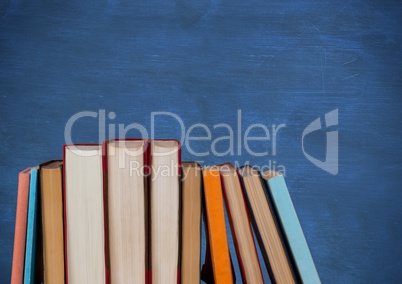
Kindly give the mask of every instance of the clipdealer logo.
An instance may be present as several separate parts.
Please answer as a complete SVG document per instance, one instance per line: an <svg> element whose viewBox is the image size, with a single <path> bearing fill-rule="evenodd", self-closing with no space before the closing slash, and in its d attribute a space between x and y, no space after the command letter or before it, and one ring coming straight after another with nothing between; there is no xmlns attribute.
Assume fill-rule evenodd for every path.
<svg viewBox="0 0 402 284"><path fill-rule="evenodd" d="M308 160L318 167L327 172L333 175L337 175L339 166L339 151L338 130L330 130L326 131L326 155L324 161L317 159L312 156L305 151L304 142L304 138L308 135L314 132L322 130L321 118L319 117L309 124L304 130L302 134L302 147L303 153ZM330 128L338 125L338 109L335 109L325 114L325 128Z"/></svg>
<svg viewBox="0 0 402 284"><path fill-rule="evenodd" d="M165 125L166 121L175 120L180 128L180 141L183 148L184 146L188 153L197 158L199 162L203 162L202 158L211 155L219 157L242 155L242 148L251 156L256 157L273 156L277 156L277 136L288 126L282 123L278 125L274 124L270 126L260 123L253 123L243 128L242 121L242 113L240 109L237 112L237 118L235 127L226 123L219 123L212 126L208 126L202 123L196 123L186 128L186 126L182 118L175 113L160 111L150 113L150 134L145 126L135 122L127 125L123 124L117 124L112 122L116 117L116 113L112 111L106 114L105 109L101 109L97 112L93 111L81 111L71 116L67 122L64 131L65 144L75 144L72 140L72 130L75 123L79 120L85 118L98 119L98 139L100 143L108 139L112 139L116 137L122 139L126 138L129 131L136 131L140 133L140 138L148 138L153 139L156 137L155 132L158 124L156 120L162 120ZM333 175L338 174L338 131L327 131L326 136L327 140L326 145L326 159L322 161L312 156L306 152L304 138L310 134L317 131L322 130L321 120L318 118L312 122L303 130L301 142L302 150L305 157L312 163L323 170ZM325 114L325 126L326 128L338 125L338 108ZM285 175L286 168L282 165L277 165L275 161L269 160L268 165L269 169L278 171ZM209 141L210 148L196 151L192 144L198 141ZM261 141L268 146L254 150L252 146L252 141ZM217 143L222 143L223 140L228 147L222 151L222 147L217 147ZM227 133L227 135L213 135L214 131L221 133ZM132 151L127 148L126 155L132 155ZM260 135L251 135L257 130ZM108 131L108 137L105 136Z"/></svg>

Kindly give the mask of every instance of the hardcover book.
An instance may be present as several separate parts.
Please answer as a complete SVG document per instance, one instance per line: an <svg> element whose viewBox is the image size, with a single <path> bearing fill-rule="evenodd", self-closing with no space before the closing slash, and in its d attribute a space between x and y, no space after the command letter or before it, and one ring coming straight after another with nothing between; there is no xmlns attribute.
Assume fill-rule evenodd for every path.
<svg viewBox="0 0 402 284"><path fill-rule="evenodd" d="M99 145L64 145L64 162L63 166L64 176L64 230L65 252L65 262L66 282L72 284L79 283L108 283L108 277L107 244L105 240L105 224L104 220L105 216L102 165L102 147Z"/></svg>
<svg viewBox="0 0 402 284"><path fill-rule="evenodd" d="M40 283L43 279L43 265L42 250L41 248L42 244L41 233L40 202L38 177L39 175L39 166L31 168L30 179L29 197L26 236L25 254L24 277L24 283L27 284Z"/></svg>
<svg viewBox="0 0 402 284"><path fill-rule="evenodd" d="M16 211L15 227L14 242L12 264L11 280L11 284L23 284L24 274L25 248L26 244L27 221L28 211L29 192L30 182L30 176L31 168L29 168L24 170L19 173L18 184L17 206Z"/></svg>
<svg viewBox="0 0 402 284"><path fill-rule="evenodd" d="M151 150L150 154L151 164L150 197L150 231L151 253L150 257L151 269L151 276L149 280L153 284L172 283L180 283L180 194L181 157L180 143L176 140L151 140Z"/></svg>
<svg viewBox="0 0 402 284"><path fill-rule="evenodd" d="M262 255L271 279L271 281L279 284L294 283L298 282L293 271L291 259L288 255L286 246L281 233L281 229L277 221L274 209L272 205L267 191L261 179L259 172L250 166L243 166L239 172L242 177L246 199L250 209L252 223L259 245Z"/></svg>
<svg viewBox="0 0 402 284"><path fill-rule="evenodd" d="M204 215L206 223L207 243L207 248L204 265L203 264L201 275L203 281L209 284L213 283L218 284L226 284L235 283L234 274L231 261L228 241L224 211L224 202L223 198L219 171L217 167L208 168L204 166L203 171L204 197L205 208Z"/></svg>
<svg viewBox="0 0 402 284"><path fill-rule="evenodd" d="M227 163L219 166L222 183L222 188L227 211L236 250L237 257L239 264L243 283L264 283L262 273L259 262L249 217L249 213L243 193L242 185L239 178L237 171L231 164Z"/></svg>
<svg viewBox="0 0 402 284"><path fill-rule="evenodd" d="M182 233L181 258L181 282L187 284L200 284L200 268L201 246L201 208L202 186L201 182L202 178L202 174L201 167L196 163L183 163L182 177L182 196L181 229Z"/></svg>
<svg viewBox="0 0 402 284"><path fill-rule="evenodd" d="M43 242L44 283L55 283L63 284L65 279L64 268L64 256L63 221L62 175L62 161L51 161L40 166L41 194L41 203Z"/></svg>
<svg viewBox="0 0 402 284"><path fill-rule="evenodd" d="M308 246L289 193L283 176L276 172L272 171L267 171L261 174L267 184L270 196L272 200L281 226L283 231L298 273L300 278L303 283L308 283L317 284L321 282L316 269Z"/></svg>
<svg viewBox="0 0 402 284"><path fill-rule="evenodd" d="M117 139L105 142L103 147L104 163L104 176L105 180L104 184L106 193L107 211L108 238L110 262L110 279L112 283L145 283L148 257L147 210L147 197L148 193L147 186L147 171L144 172L148 165L148 140L144 139Z"/></svg>

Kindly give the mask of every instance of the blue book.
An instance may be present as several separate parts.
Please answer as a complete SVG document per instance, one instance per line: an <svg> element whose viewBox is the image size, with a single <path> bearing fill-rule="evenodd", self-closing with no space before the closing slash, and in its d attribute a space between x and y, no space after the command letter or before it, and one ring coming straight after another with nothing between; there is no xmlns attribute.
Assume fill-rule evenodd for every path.
<svg viewBox="0 0 402 284"><path fill-rule="evenodd" d="M27 224L26 247L25 257L24 274L24 284L33 284L35 281L35 265L37 229L38 217L38 173L39 167L33 167L31 170L30 187L29 192L28 215Z"/></svg>
<svg viewBox="0 0 402 284"><path fill-rule="evenodd" d="M266 181L269 193L274 205L275 210L281 226L297 271L302 282L314 284L321 283L302 229L296 213L283 176L273 171L268 171L261 174Z"/></svg>

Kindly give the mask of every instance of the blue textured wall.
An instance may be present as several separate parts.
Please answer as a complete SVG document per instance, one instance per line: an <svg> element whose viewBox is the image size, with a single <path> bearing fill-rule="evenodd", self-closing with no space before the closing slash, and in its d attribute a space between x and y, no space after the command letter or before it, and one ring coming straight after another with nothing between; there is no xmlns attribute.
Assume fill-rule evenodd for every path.
<svg viewBox="0 0 402 284"><path fill-rule="evenodd" d="M401 180L402 154L400 145L402 134L399 124L401 120L402 58L401 39L402 5L397 1L193 1L91 1L5 0L0 3L0 176L0 283L7 283L10 278L18 171L50 159L61 158L65 124L72 115L82 110L116 112L116 118L106 123L139 123L150 129L151 111L167 111L179 115L187 127L197 122L212 126L221 122L236 126L238 108L242 111L242 132L252 123L288 125L278 135L276 156L253 157L242 148L242 155L204 156L205 165L228 161L264 165L271 159L286 167L287 182L320 276L325 283L363 283L402 282ZM301 148L301 136L304 128L315 119L339 107L339 174L333 176L316 167L306 159ZM97 121L89 118L78 121L73 127L73 139L77 142L98 142ZM180 134L177 122L171 118L158 118L156 130L157 137L176 137ZM312 156L324 158L325 131L306 138L306 149ZM209 149L210 141L193 143L194 148L204 152ZM266 142L256 141L252 149L269 149ZM214 129L212 139L228 133L223 129ZM182 155L185 160L196 160L185 148ZM224 150L228 145L221 141L218 148Z"/></svg>

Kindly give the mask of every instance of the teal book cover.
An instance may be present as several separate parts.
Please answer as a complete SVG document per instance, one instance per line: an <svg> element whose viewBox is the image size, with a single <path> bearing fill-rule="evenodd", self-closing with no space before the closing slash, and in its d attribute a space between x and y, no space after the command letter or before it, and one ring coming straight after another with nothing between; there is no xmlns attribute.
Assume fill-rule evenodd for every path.
<svg viewBox="0 0 402 284"><path fill-rule="evenodd" d="M288 244L290 253L293 259L300 278L303 283L319 284L321 282L319 277L306 240L292 201L283 176L279 175L266 180L269 193L272 200L287 243Z"/></svg>
<svg viewBox="0 0 402 284"><path fill-rule="evenodd" d="M36 251L38 219L38 173L39 167L33 167L31 170L30 189L29 193L28 214L27 226L26 249L25 259L24 274L24 284L31 284L35 283L35 263Z"/></svg>

